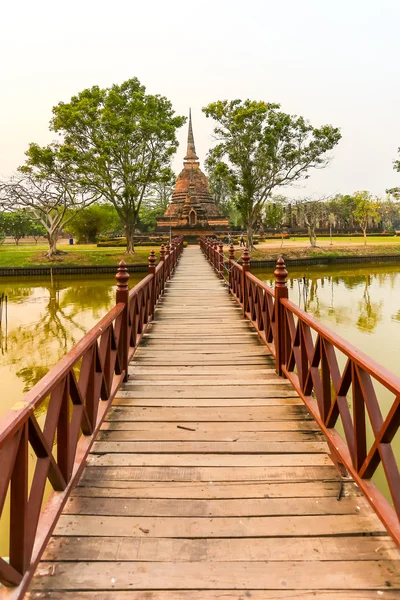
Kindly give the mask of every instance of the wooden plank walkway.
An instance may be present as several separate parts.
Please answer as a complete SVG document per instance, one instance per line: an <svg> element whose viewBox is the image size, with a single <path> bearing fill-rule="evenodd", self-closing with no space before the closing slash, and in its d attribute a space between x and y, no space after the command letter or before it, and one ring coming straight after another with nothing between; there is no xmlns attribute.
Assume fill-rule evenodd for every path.
<svg viewBox="0 0 400 600"><path fill-rule="evenodd" d="M329 458L325 441L289 383L275 375L272 359L205 260L198 247L186 249L157 313L156 317L130 367L131 378L117 396L93 448L79 486L68 501L33 580L28 598L138 600L271 599L394 599L400 597L400 553L352 481L342 480Z"/></svg>

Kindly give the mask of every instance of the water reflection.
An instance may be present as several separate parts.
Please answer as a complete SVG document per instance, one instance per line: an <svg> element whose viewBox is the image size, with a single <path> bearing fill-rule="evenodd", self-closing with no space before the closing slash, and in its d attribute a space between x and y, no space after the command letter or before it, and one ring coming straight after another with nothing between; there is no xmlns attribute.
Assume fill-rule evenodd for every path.
<svg viewBox="0 0 400 600"><path fill-rule="evenodd" d="M400 285L400 266L384 265L383 266L343 267L320 266L307 268L301 271L291 269L288 282L290 298L304 309L323 321L335 331L395 372L399 371L396 355L400 348L400 297L396 293ZM270 273L255 270L254 273L269 284L274 284Z"/></svg>
<svg viewBox="0 0 400 600"><path fill-rule="evenodd" d="M51 366L60 360L82 337L115 303L115 281L112 274L95 279L83 278L61 278L18 281L14 278L0 279L0 294L8 295L8 326L6 331L4 321L0 333L0 376L6 392L2 397L0 404L0 415L5 413L27 391L45 375ZM131 275L130 286L134 285L145 275L140 273Z"/></svg>

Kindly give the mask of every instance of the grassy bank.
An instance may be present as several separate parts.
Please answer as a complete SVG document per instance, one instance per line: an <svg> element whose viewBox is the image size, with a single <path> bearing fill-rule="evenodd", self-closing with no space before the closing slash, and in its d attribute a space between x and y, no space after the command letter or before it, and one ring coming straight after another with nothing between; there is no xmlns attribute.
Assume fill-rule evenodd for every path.
<svg viewBox="0 0 400 600"><path fill-rule="evenodd" d="M78 266L108 266L117 265L120 260L124 260L129 264L139 264L147 263L151 247L138 247L134 255L130 256L124 254L123 248L99 248L95 245L81 245L69 246L64 243L59 246L66 253L49 260L45 255L48 248L46 244L22 244L18 246L9 244L0 245L0 267L24 267L63 266L67 267ZM392 255L400 255L400 238L393 237L387 238L369 237L366 247L361 238L334 238L332 246L328 238L318 238L316 248L311 248L307 238L285 239L282 248L280 240L268 240L258 245L251 255L253 260L263 260L274 259L281 255L287 258L357 256L370 255L373 262L373 256ZM235 245L235 256L239 258L242 252L239 247ZM156 246L154 250L158 259L160 248Z"/></svg>
<svg viewBox="0 0 400 600"><path fill-rule="evenodd" d="M134 255L125 255L122 248L98 248L94 245L67 246L65 245L59 247L66 253L56 257L51 260L45 256L48 246L44 244L12 246L7 244L0 246L0 267L25 267L48 266L78 266L117 265L120 260L124 260L128 264L146 263L151 249L150 247L138 248ZM157 258L159 255L159 247L154 248Z"/></svg>
<svg viewBox="0 0 400 600"><path fill-rule="evenodd" d="M385 238L373 237L369 237L366 246L361 238L339 237L334 239L331 245L329 238L321 238L317 239L317 245L314 249L310 245L308 238L297 238L284 240L283 246L281 246L281 242L276 240L269 240L259 244L251 254L253 260L266 260L276 258L281 255L288 258L324 257L357 256L371 256L372 261L374 256L400 255L400 238L394 237ZM240 256L240 249L236 248L235 256Z"/></svg>

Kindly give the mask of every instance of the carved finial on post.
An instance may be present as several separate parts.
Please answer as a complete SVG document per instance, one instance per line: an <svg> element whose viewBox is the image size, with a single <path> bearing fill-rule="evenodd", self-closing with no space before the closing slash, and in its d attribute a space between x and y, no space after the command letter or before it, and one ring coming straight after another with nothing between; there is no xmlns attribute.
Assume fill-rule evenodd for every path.
<svg viewBox="0 0 400 600"><path fill-rule="evenodd" d="M168 242L166 246L166 255L167 257L170 253L170 243Z"/></svg>
<svg viewBox="0 0 400 600"><path fill-rule="evenodd" d="M241 257L243 267L247 267L246 271L250 269L250 256L249 252L247 248L244 248L243 253Z"/></svg>
<svg viewBox="0 0 400 600"><path fill-rule="evenodd" d="M285 263L283 258L279 257L277 260L276 267L274 272L275 280L275 286L278 287L286 287L286 283L288 272L287 272Z"/></svg>
<svg viewBox="0 0 400 600"><path fill-rule="evenodd" d="M153 249L152 249L148 258L148 269L149 273L151 272L155 272L152 270L155 269L156 263L157 261L155 253Z"/></svg>
<svg viewBox="0 0 400 600"><path fill-rule="evenodd" d="M161 262L164 261L165 257L165 248L164 244L161 244L160 251L160 260Z"/></svg>
<svg viewBox="0 0 400 600"><path fill-rule="evenodd" d="M233 243L230 243L229 248L229 258L230 260L234 260L235 258L235 252L234 248Z"/></svg>
<svg viewBox="0 0 400 600"><path fill-rule="evenodd" d="M122 370L124 373L124 381L128 381L128 372L129 340L128 336L129 320L129 290L128 283L130 276L126 264L123 260L119 263L116 278L117 283L116 300L116 304L125 303L125 308L121 315L122 322L118 347L118 351ZM93 427L96 424L92 423Z"/></svg>
<svg viewBox="0 0 400 600"><path fill-rule="evenodd" d="M117 292L124 292L128 290L128 283L130 276L127 267L126 263L122 260L121 260L118 266L117 273L115 277L117 282Z"/></svg>
<svg viewBox="0 0 400 600"><path fill-rule="evenodd" d="M275 332L274 336L275 350L276 372L279 376L283 374L282 365L286 365L287 352L286 345L286 324L284 307L280 301L288 298L288 290L286 282L288 273L286 267L283 257L279 257L276 264L276 268L274 272L275 280L275 301L274 305L275 315Z"/></svg>

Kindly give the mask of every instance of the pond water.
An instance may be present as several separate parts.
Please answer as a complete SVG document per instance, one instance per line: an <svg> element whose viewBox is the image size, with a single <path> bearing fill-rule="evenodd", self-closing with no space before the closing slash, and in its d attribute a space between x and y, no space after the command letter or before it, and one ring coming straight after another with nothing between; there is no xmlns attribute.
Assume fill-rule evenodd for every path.
<svg viewBox="0 0 400 600"><path fill-rule="evenodd" d="M23 395L29 389L81 339L86 332L100 320L115 303L115 280L112 274L99 277L60 277L35 279L0 278L0 299L3 294L8 297L7 326L5 320L5 305L3 301L2 325L0 331L0 380L2 384L2 392L0 400L0 416L13 406ZM142 279L145 273L132 273L129 283L131 288Z"/></svg>

